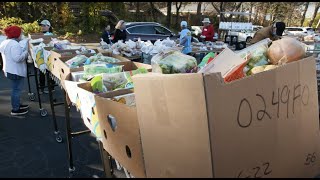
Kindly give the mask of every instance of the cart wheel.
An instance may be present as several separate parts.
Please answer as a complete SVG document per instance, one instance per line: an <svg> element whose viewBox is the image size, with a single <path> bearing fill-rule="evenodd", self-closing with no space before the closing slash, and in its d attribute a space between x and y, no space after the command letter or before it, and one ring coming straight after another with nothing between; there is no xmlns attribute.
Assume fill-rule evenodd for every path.
<svg viewBox="0 0 320 180"><path fill-rule="evenodd" d="M72 174L75 170L75 166L72 167L74 168L70 168L69 166L69 173L71 173Z"/></svg>
<svg viewBox="0 0 320 180"><path fill-rule="evenodd" d="M30 101L34 101L35 100L35 96L32 92L30 95L29 93L29 99Z"/></svg>
<svg viewBox="0 0 320 180"><path fill-rule="evenodd" d="M43 117L47 116L48 113L46 109L41 109L40 111L40 115Z"/></svg>
<svg viewBox="0 0 320 180"><path fill-rule="evenodd" d="M56 141L59 143L61 143L63 140L61 136L60 135L56 137Z"/></svg>

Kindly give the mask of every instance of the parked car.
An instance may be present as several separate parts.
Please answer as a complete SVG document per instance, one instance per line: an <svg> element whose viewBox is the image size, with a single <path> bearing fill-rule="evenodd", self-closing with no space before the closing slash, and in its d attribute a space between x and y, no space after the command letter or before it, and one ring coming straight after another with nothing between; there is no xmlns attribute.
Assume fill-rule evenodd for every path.
<svg viewBox="0 0 320 180"><path fill-rule="evenodd" d="M253 31L255 32L263 28L263 26L255 25L251 26L253 27Z"/></svg>
<svg viewBox="0 0 320 180"><path fill-rule="evenodd" d="M238 31L230 32L230 35L235 36L239 37L238 38L238 42L245 42L249 43L253 37L256 31L250 30L242 30Z"/></svg>
<svg viewBox="0 0 320 180"><path fill-rule="evenodd" d="M315 33L313 28L309 27L286 27L284 33L284 35L299 36L313 35Z"/></svg>
<svg viewBox="0 0 320 180"><path fill-rule="evenodd" d="M135 41L139 39L140 37L142 41L146 41L151 40L149 41L154 42L159 39L163 40L169 37L170 39L175 40L179 38L179 35L175 34L175 33L164 26L158 23L154 22L127 22L126 25L127 40L131 39L131 40ZM196 39L198 38L194 38L193 37L192 42L200 42Z"/></svg>

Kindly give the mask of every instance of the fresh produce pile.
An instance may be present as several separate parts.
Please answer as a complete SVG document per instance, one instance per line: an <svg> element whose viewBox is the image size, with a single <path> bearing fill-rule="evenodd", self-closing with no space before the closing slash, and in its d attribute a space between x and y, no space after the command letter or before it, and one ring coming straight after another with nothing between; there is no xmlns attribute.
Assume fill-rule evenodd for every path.
<svg viewBox="0 0 320 180"><path fill-rule="evenodd" d="M148 73L147 69L143 68L138 68L138 69L130 71L121 72L117 73L106 73L98 75L97 75L91 80L91 84L92 90L96 93L103 93L120 89L129 89L133 88L133 82L131 77L134 75Z"/></svg>
<svg viewBox="0 0 320 180"><path fill-rule="evenodd" d="M219 72L223 72L223 77L226 83L231 81L255 74L277 68L278 67L287 63L293 62L304 58L306 54L306 45L302 43L294 38L285 37L281 39L273 42L269 39L263 40L240 51L235 54L242 58L228 59L221 59L220 57L217 63L215 60L218 56L209 53L202 61L199 65L199 73Z"/></svg>
<svg viewBox="0 0 320 180"><path fill-rule="evenodd" d="M120 60L112 57L106 56L104 56L100 53L97 54L92 56L88 58L87 56L83 55L78 55L69 60L65 62L70 68L76 68L80 67L84 65L97 64L102 64L115 63L120 62Z"/></svg>
<svg viewBox="0 0 320 180"><path fill-rule="evenodd" d="M85 80L89 80L93 78L96 75L104 73L115 73L122 72L123 65L105 64L91 64L89 65L84 65L84 74L82 78Z"/></svg>
<svg viewBox="0 0 320 180"><path fill-rule="evenodd" d="M151 59L152 71L158 73L168 74L183 73L193 73L197 72L198 67L197 66L197 62L195 58L191 56L186 55L178 51L168 50L169 51L162 52L156 55Z"/></svg>
<svg viewBox="0 0 320 180"><path fill-rule="evenodd" d="M143 53L150 55L154 55L165 50L178 47L176 46L178 45L174 41L169 38L162 40L158 40L153 44L149 41L145 42L143 41L139 38L136 42L129 40L124 43L120 41L112 45L112 46L107 44L103 41L100 42L101 48L106 51L110 51L114 54L120 55L119 54L129 57L130 57L138 55L139 56Z"/></svg>

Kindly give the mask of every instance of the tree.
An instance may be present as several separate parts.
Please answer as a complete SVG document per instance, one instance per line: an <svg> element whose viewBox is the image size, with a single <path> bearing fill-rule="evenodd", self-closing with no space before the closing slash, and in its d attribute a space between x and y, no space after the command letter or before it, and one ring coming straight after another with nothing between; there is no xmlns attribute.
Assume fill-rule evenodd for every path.
<svg viewBox="0 0 320 180"><path fill-rule="evenodd" d="M309 23L309 27L311 27L317 15L317 13L320 7L320 2L317 2L315 5L315 9L312 17L310 22Z"/></svg>
<svg viewBox="0 0 320 180"><path fill-rule="evenodd" d="M136 2L136 20L137 20L141 19L139 18L140 14L140 3L138 2Z"/></svg>
<svg viewBox="0 0 320 180"><path fill-rule="evenodd" d="M176 23L177 27L179 24L179 20L180 14L179 13L181 12L179 12L182 6L182 3L184 2L175 2L176 8Z"/></svg>
<svg viewBox="0 0 320 180"><path fill-rule="evenodd" d="M218 13L220 14L219 20L222 21L226 21L228 19L232 18L233 15L231 14L227 17L225 17L225 16L222 12L228 11L233 12L239 11L240 8L243 2L239 2L237 5L237 3L229 2L219 2L220 4L219 8L217 3L213 2L211 3L214 8L217 12Z"/></svg>
<svg viewBox="0 0 320 180"><path fill-rule="evenodd" d="M171 8L172 2L167 2L167 27L170 28L171 26Z"/></svg>
<svg viewBox="0 0 320 180"><path fill-rule="evenodd" d="M158 21L157 20L156 16L154 10L155 12L155 8L153 2L149 2L150 4L152 17L154 22Z"/></svg>
<svg viewBox="0 0 320 180"><path fill-rule="evenodd" d="M252 22L252 17L253 7L255 3L256 2L250 2L250 7L249 14L250 12L249 18L249 22Z"/></svg>
<svg viewBox="0 0 320 180"><path fill-rule="evenodd" d="M310 2L306 2L305 9L304 10L300 24L300 26L303 26L303 23L305 20L306 13L308 9L309 5Z"/></svg>
<svg viewBox="0 0 320 180"><path fill-rule="evenodd" d="M201 9L202 5L202 2L198 2L197 9L197 22L200 22L202 17Z"/></svg>

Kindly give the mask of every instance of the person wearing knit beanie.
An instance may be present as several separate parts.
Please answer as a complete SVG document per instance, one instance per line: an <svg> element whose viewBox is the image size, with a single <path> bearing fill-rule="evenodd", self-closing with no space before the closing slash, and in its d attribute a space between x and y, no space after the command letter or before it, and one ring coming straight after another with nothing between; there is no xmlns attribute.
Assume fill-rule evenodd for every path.
<svg viewBox="0 0 320 180"><path fill-rule="evenodd" d="M4 31L8 39L19 39L22 31L20 27L16 26L10 26L6 28L5 27Z"/></svg>
<svg viewBox="0 0 320 180"><path fill-rule="evenodd" d="M17 26L10 26L6 28L5 27L4 31L7 37L7 39L1 42L0 47L0 51L3 61L3 70L6 77L10 80L12 85L11 94L11 107L12 105L11 115L15 116L18 115L23 115L28 113L28 105L24 105L20 103L20 98L21 92L24 86L25 77L27 77L27 68L26 61L28 54L27 48L21 47L19 43L22 32L21 28Z"/></svg>

